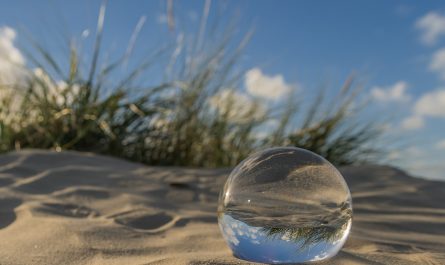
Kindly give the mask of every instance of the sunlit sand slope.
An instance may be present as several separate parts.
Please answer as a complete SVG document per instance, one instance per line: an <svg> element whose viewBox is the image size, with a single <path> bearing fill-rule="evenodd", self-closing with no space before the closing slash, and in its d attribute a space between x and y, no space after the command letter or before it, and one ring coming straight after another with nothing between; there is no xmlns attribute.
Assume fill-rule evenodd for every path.
<svg viewBox="0 0 445 265"><path fill-rule="evenodd" d="M219 190L230 170L213 170L149 167L112 158L85 153L67 152L58 153L30 150L0 156L0 265L102 264L252 264L234 258L223 240L217 224L216 206ZM326 264L445 264L445 182L434 182L411 177L398 170L388 167L364 166L340 169L349 185L353 199L354 214L351 234L343 250Z"/></svg>

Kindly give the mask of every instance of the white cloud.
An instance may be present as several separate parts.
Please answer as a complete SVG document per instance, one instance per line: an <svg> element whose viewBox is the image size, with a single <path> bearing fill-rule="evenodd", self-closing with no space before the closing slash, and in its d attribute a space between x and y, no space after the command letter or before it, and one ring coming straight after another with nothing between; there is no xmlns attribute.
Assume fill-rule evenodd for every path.
<svg viewBox="0 0 445 265"><path fill-rule="evenodd" d="M436 117L445 117L445 89L439 89L425 94L419 99L417 101L414 108L414 112L418 115Z"/></svg>
<svg viewBox="0 0 445 265"><path fill-rule="evenodd" d="M408 130L420 129L421 128L424 126L424 121L423 117L415 115L414 115L404 119L401 124L402 128Z"/></svg>
<svg viewBox="0 0 445 265"><path fill-rule="evenodd" d="M377 86L371 89L371 96L378 101L385 102L405 102L410 100L410 97L406 92L408 85L407 83L403 81L399 81L391 86L383 87L377 87Z"/></svg>
<svg viewBox="0 0 445 265"><path fill-rule="evenodd" d="M0 83L9 85L11 84L15 84L23 79L25 74L24 67L25 61L24 57L20 51L15 45L14 42L16 38L16 34L15 30L9 27L0 27Z"/></svg>
<svg viewBox="0 0 445 265"><path fill-rule="evenodd" d="M235 246L239 245L240 242L237 237L235 232L233 230L228 224L224 223L222 226L222 230L224 231L223 235L227 241Z"/></svg>
<svg viewBox="0 0 445 265"><path fill-rule="evenodd" d="M436 144L436 148L439 149L445 150L445 139L444 139L440 141Z"/></svg>
<svg viewBox="0 0 445 265"><path fill-rule="evenodd" d="M329 253L325 251L326 252L323 252L319 254L314 256L314 258L309 261L318 261L323 259L327 257L328 255L329 257Z"/></svg>
<svg viewBox="0 0 445 265"><path fill-rule="evenodd" d="M414 104L413 113L411 116L404 119L401 124L402 128L410 130L422 128L424 125L424 117L434 117L445 118L445 88L444 88L429 92L420 97Z"/></svg>
<svg viewBox="0 0 445 265"><path fill-rule="evenodd" d="M287 84L284 79L282 75L278 75L270 76L264 74L261 69L257 68L253 68L245 74L245 85L249 94L266 99L276 100L282 97L291 91L291 85Z"/></svg>
<svg viewBox="0 0 445 265"><path fill-rule="evenodd" d="M434 53L431 59L430 65L429 66L430 70L437 73L441 79L445 80L445 48L441 48L443 49L440 49Z"/></svg>
<svg viewBox="0 0 445 265"><path fill-rule="evenodd" d="M226 115L230 120L234 122L243 123L248 122L251 118L258 119L262 117L265 113L265 109L261 106L256 103L252 98L245 94L230 89L222 90L211 98L209 102L210 106L214 108L222 115Z"/></svg>
<svg viewBox="0 0 445 265"><path fill-rule="evenodd" d="M436 43L439 37L445 36L445 16L441 15L436 12L429 12L429 13L417 20L414 26L421 31L421 40L424 44L428 45L432 45Z"/></svg>

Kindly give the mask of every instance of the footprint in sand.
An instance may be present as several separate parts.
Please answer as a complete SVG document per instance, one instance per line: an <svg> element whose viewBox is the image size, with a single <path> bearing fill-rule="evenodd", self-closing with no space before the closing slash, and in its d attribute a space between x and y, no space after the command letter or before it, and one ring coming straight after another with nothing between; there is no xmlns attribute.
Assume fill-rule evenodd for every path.
<svg viewBox="0 0 445 265"><path fill-rule="evenodd" d="M12 176L17 179L22 179L34 176L34 175L39 173L38 171L30 168L18 165L13 167L4 169L0 169L0 173Z"/></svg>
<svg viewBox="0 0 445 265"><path fill-rule="evenodd" d="M6 227L15 221L16 217L16 213L15 215L14 209L21 204L22 200L15 198L0 198L0 229L2 229Z"/></svg>
<svg viewBox="0 0 445 265"><path fill-rule="evenodd" d="M11 178L2 176L1 175L0 173L0 187L4 187L9 185L13 183L15 181Z"/></svg>
<svg viewBox="0 0 445 265"><path fill-rule="evenodd" d="M163 212L155 213L147 211L133 211L127 212L122 214L113 216L116 223L135 229L148 231L155 232L161 231L167 229L173 225L175 221L174 217L168 214Z"/></svg>
<svg viewBox="0 0 445 265"><path fill-rule="evenodd" d="M215 216L201 216L197 217L185 217L180 219L176 221L175 226L178 227L183 227L187 225L189 223L199 223L216 224L217 222L217 217Z"/></svg>
<svg viewBox="0 0 445 265"><path fill-rule="evenodd" d="M91 209L84 206L73 204L46 203L43 203L32 211L43 214L49 214L62 216L76 218L85 218L91 216L97 216L98 214L97 212Z"/></svg>

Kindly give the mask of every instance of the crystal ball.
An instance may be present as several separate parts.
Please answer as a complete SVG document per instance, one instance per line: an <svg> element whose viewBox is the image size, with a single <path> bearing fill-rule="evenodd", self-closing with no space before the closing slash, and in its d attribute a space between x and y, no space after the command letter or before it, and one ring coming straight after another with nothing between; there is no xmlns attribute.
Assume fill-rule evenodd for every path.
<svg viewBox="0 0 445 265"><path fill-rule="evenodd" d="M307 150L291 147L281 147L268 149L253 154L240 163L230 174L219 197L218 210L218 220L220 229L225 240L235 256L245 260L269 264L298 263L322 260L332 257L337 254L344 244L351 228L352 210L352 203L349 189L344 179L338 170L330 163L320 156Z"/></svg>

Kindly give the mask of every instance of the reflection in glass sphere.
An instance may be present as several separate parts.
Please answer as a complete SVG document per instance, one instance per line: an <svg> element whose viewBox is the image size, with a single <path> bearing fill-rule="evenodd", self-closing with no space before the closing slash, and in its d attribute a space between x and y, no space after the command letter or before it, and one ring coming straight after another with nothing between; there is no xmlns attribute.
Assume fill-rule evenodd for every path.
<svg viewBox="0 0 445 265"><path fill-rule="evenodd" d="M341 248L345 242L351 227L352 210L350 192L342 176L333 165L323 158L307 150L291 147L287 148L272 148L253 154L238 165L232 172L227 180L219 198L218 213L219 225L223 235L234 255L239 258L251 261L266 263L297 263L327 259L335 255Z"/></svg>

